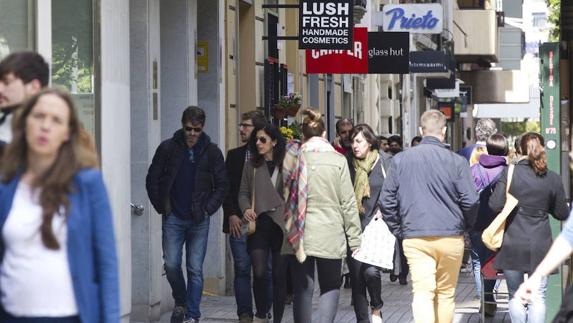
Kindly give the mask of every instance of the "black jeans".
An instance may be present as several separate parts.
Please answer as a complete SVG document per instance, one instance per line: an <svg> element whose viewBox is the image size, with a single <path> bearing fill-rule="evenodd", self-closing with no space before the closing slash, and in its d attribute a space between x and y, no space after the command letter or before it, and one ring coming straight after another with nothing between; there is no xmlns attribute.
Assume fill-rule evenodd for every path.
<svg viewBox="0 0 573 323"><path fill-rule="evenodd" d="M320 290L319 313L319 323L329 323L333 322L336 315L340 292L340 284L342 265L342 259L327 259L308 256L302 265L295 257L290 257L292 266L294 291L293 313L295 323L312 323L312 298L314 290L315 272L315 266L317 271Z"/></svg>
<svg viewBox="0 0 573 323"><path fill-rule="evenodd" d="M247 246L251 260L253 273L253 292L255 301L256 311L255 317L266 318L271 306L273 307L273 316L274 322L280 322L282 318L284 311L286 295L286 272L285 257L281 256L280 252L283 240L283 234L281 229L270 217L265 214L260 214L257 219L257 225L255 233L248 237ZM268 298L268 291L270 283L268 275L268 260L269 254L272 254L272 280L273 300Z"/></svg>
<svg viewBox="0 0 573 323"><path fill-rule="evenodd" d="M348 254L349 269L351 278L352 296L357 323L370 323L369 314L369 305L366 293L367 289L370 296L370 307L375 310L382 309L383 303L381 296L381 273L380 268L369 264L363 263L353 258L350 250L349 249Z"/></svg>

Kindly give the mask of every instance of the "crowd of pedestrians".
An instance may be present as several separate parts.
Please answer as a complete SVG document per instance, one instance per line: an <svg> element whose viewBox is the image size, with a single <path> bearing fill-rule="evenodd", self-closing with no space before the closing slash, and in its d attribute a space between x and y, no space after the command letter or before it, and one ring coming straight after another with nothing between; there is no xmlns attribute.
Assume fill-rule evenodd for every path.
<svg viewBox="0 0 573 323"><path fill-rule="evenodd" d="M434 108L423 113L420 120L420 133L405 150L401 136L378 137L370 126L342 119L336 123L337 138L331 143L326 138L327 129L322 114L309 108L300 113L302 139L286 142L278 128L256 111L244 112L238 127L242 146L228 151L226 157L205 132L206 113L199 107L189 106L182 112L180 129L158 146L146 176L146 189L153 207L162 217L162 242L165 271L175 303L170 322L199 322L203 282L203 267L209 236L210 217L223 207L223 231L228 235L234 266L234 291L240 323L281 322L289 294L293 296L293 316L296 323L312 323L314 285L320 289L318 310L319 322L334 322L342 284L351 288L356 322L383 323L382 273L389 273L391 280L407 286L411 277L413 319L416 323L453 322L455 290L466 247L469 243L476 288L485 305L479 310L489 317L495 315L494 281L487 281L481 287L480 270L487 262L504 274L509 292L511 322L544 322L547 278L573 250L573 220L569 220L552 247L549 216L566 221L569 212L560 176L548 169L543 136L526 132L515 141L513 150L491 119L480 119L475 127L477 142L456 153L446 144L447 118ZM119 322L118 270L111 210L93 142L81 125L69 93L47 88L49 67L40 55L26 51L9 55L0 64L0 310L0 322ZM371 242L364 233L380 222L392 238L391 245L378 248L391 261L388 267L361 257ZM485 235L512 201L516 201L502 226L502 243L493 248ZM565 302L557 317L570 318L573 308ZM182 270L184 253L186 268ZM572 289L565 296L573 297Z"/></svg>

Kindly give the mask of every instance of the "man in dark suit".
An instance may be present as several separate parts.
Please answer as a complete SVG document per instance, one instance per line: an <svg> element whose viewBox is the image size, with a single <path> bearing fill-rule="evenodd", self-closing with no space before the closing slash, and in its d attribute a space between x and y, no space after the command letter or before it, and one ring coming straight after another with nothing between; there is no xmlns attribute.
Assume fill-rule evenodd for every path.
<svg viewBox="0 0 573 323"><path fill-rule="evenodd" d="M234 263L234 283L235 295L237 306L237 313L241 323L251 322L253 315L251 287L251 263L247 248L247 240L246 233L243 233L241 229L243 225L243 216L238 204L238 196L244 164L250 157L250 151L247 144L255 127L264 124L266 121L263 115L258 111L250 111L242 114L239 126L239 130L242 146L228 151L226 159L226 164L227 172L230 183L230 190L223 204L224 215L223 232L229 234L229 241Z"/></svg>

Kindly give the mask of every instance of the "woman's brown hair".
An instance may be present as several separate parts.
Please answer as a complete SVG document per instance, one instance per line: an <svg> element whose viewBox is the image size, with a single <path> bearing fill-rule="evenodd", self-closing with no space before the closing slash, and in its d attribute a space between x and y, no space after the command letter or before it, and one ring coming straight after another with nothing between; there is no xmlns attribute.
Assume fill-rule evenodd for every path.
<svg viewBox="0 0 573 323"><path fill-rule="evenodd" d="M55 161L46 172L32 182L33 188L41 188L39 201L43 211L43 218L40 230L43 244L49 249L55 250L61 248L52 230L52 220L55 214L59 212L61 206L65 207L67 218L70 204L67 195L73 191L72 185L75 174L82 168L92 168L98 166L98 158L93 148L85 145L85 134L81 135L81 127L72 99L68 93L55 89L47 89L37 94L24 103L12 124L13 132L13 139L7 146L2 161L0 172L3 183L8 183L18 176L28 168L28 146L26 136L26 120L41 97L45 95L55 95L64 101L69 109L69 140L62 144Z"/></svg>
<svg viewBox="0 0 573 323"><path fill-rule="evenodd" d="M325 125L321 113L315 110L309 109L311 108L306 108L302 113L303 117L302 128L302 132L305 139L309 139L315 136L322 136L325 130Z"/></svg>
<svg viewBox="0 0 573 323"><path fill-rule="evenodd" d="M525 134L521 136L520 145L522 155L527 156L530 162L530 165L533 169L536 174L540 176L545 174L547 171L547 167L546 154L544 146L544 140L542 136L537 133L531 132Z"/></svg>

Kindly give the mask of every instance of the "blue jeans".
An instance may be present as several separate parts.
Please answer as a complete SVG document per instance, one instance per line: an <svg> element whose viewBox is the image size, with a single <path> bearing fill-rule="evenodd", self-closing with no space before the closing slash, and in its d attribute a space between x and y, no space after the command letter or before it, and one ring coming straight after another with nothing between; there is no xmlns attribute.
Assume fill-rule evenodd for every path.
<svg viewBox="0 0 573 323"><path fill-rule="evenodd" d="M525 306L519 301L514 299L514 294L524 280L524 272L513 270L504 270L504 274L506 279L510 299L509 308L510 317L512 323L541 323L545 322L546 307L545 304L545 296L547 285L547 277L543 278L538 290L534 295L533 301Z"/></svg>
<svg viewBox="0 0 573 323"><path fill-rule="evenodd" d="M234 289L237 306L237 315L240 316L247 313L251 318L253 315L252 296L251 287L251 262L247 247L247 237L245 233L240 238L236 238L232 235L229 235L229 242L234 263Z"/></svg>
<svg viewBox="0 0 573 323"><path fill-rule="evenodd" d="M206 217L201 223L195 224L189 219L182 219L170 213L168 216L164 217L162 226L163 238L163 254L167 279L172 289L172 295L175 301L176 306L186 306L187 310L187 317L195 319L199 319L201 314L199 310L203 288L203 264L207 247L210 218ZM182 270L182 262L183 244L185 246L187 278L188 284L186 285Z"/></svg>
<svg viewBox="0 0 573 323"><path fill-rule="evenodd" d="M471 259L474 276L476 287L477 296L481 298L481 277L480 279L481 264L486 262L494 253L485 246L481 238L482 232L480 231L470 231L470 238L472 247L471 252ZM485 301L495 301L492 293L494 288L496 284L496 280L484 280Z"/></svg>

